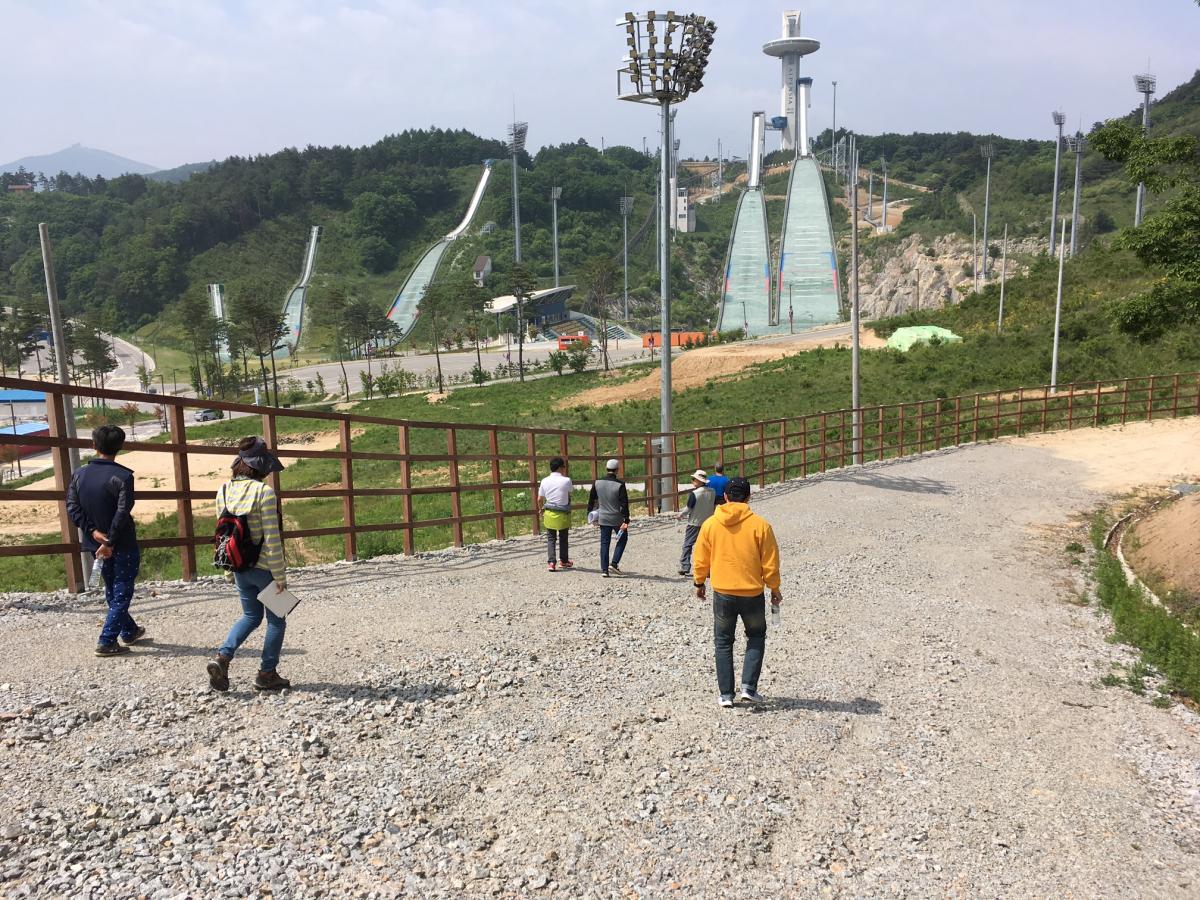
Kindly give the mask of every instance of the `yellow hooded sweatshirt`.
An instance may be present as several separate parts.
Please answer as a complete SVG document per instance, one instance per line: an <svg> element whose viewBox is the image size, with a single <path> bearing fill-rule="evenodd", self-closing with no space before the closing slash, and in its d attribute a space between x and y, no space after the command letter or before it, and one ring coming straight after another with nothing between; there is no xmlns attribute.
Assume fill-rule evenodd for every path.
<svg viewBox="0 0 1200 900"><path fill-rule="evenodd" d="M702 524L693 553L694 583L701 586L711 573L713 589L718 592L738 596L756 596L762 593L765 586L778 591L780 580L778 546L771 526L761 517L751 512L747 503L728 501L716 509L713 515Z"/></svg>

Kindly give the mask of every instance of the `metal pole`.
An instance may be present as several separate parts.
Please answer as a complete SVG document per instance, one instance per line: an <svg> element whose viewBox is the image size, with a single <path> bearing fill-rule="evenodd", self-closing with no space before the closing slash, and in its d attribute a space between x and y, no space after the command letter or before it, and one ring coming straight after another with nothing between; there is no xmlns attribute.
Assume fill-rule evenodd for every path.
<svg viewBox="0 0 1200 900"><path fill-rule="evenodd" d="M52 246L49 238L47 224L43 222L38 224L51 326L51 335L54 342L56 367L59 384L70 385L68 350L65 339L54 269ZM67 436L73 440L77 438L76 426L71 395L63 394ZM79 449L73 446L68 450L72 470L79 468Z"/></svg>
<svg viewBox="0 0 1200 900"><path fill-rule="evenodd" d="M991 147L988 148L986 178L985 183L985 204L982 234L982 276L986 280L988 272L988 232L990 201L990 175L992 162Z"/></svg>
<svg viewBox="0 0 1200 900"><path fill-rule="evenodd" d="M659 248L661 316L660 345L662 355L661 370L660 430L665 435L672 430L672 404L670 306L669 236L668 205L663 201L658 209L661 238ZM659 190L663 199L669 191L670 105L669 99L661 102L662 130L662 143L660 163L660 179Z"/></svg>
<svg viewBox="0 0 1200 900"><path fill-rule="evenodd" d="M873 181L874 175L873 170L869 172L868 201L868 207L866 213L866 219L870 222L873 217Z"/></svg>
<svg viewBox="0 0 1200 900"><path fill-rule="evenodd" d="M1052 362L1050 386L1050 393L1055 395L1057 382L1059 341L1063 287L1063 279L1065 252L1066 228L1066 219L1063 217L1059 242L1059 263L1057 287L1052 357Z"/></svg>
<svg viewBox="0 0 1200 900"><path fill-rule="evenodd" d="M840 155L838 151L836 115L837 91L837 82L835 79L832 83L833 88L832 107L833 114L832 118L831 139L831 161L835 174L835 178L840 178L840 169L839 167Z"/></svg>
<svg viewBox="0 0 1200 900"><path fill-rule="evenodd" d="M1074 139L1075 163L1075 170L1070 249L1070 254L1073 259L1077 252L1077 229L1079 217L1079 210L1081 187L1081 166L1085 140L1084 136L1081 132L1077 132Z"/></svg>
<svg viewBox="0 0 1200 900"><path fill-rule="evenodd" d="M1146 190L1144 182L1139 182L1137 187L1135 213L1135 227L1140 226L1143 221ZM1143 135L1148 134L1149 124L1149 116L1150 92L1143 92L1143 112L1142 121Z"/></svg>
<svg viewBox="0 0 1200 900"><path fill-rule="evenodd" d="M18 478L23 477L23 473L21 465L21 448L18 443L14 448L16 452L15 460ZM17 435L17 420L15 414L15 406L12 400L9 401L10 411L10 416L12 424L14 439Z"/></svg>
<svg viewBox="0 0 1200 900"><path fill-rule="evenodd" d="M972 213L973 225L972 249L973 255L973 276L974 292L978 294L979 288L979 278L978 269L979 265L977 235L977 215Z"/></svg>
<svg viewBox="0 0 1200 900"><path fill-rule="evenodd" d="M1004 227L1004 232L1002 256L1002 265L997 332L999 335L1002 331L1004 308L1006 277L1007 239L1008 227L1007 222Z"/></svg>
<svg viewBox="0 0 1200 900"><path fill-rule="evenodd" d="M627 325L629 319L628 269L628 217L629 213L627 199L622 197L623 240L624 284L623 292L624 302L624 320Z"/></svg>
<svg viewBox="0 0 1200 900"><path fill-rule="evenodd" d="M888 178L885 158L881 158L883 183L882 196L881 223L883 233L888 233Z"/></svg>
<svg viewBox="0 0 1200 900"><path fill-rule="evenodd" d="M789 333L794 335L794 322L793 299L793 285L789 282Z"/></svg>
<svg viewBox="0 0 1200 900"><path fill-rule="evenodd" d="M521 242L518 183L518 153L514 144L512 155L512 180L514 239L514 262L521 263Z"/></svg>
<svg viewBox="0 0 1200 900"><path fill-rule="evenodd" d="M854 176L851 183L852 230L851 235L851 324L852 400L852 453L856 464L862 464L860 373L860 342L859 333L860 325L858 261L859 257L858 222L858 166L857 151L852 151L851 155L852 169Z"/></svg>
<svg viewBox="0 0 1200 900"><path fill-rule="evenodd" d="M1052 215L1050 230L1049 253L1052 257L1055 252L1055 226L1058 221L1059 191L1059 184L1061 164L1061 150L1063 142L1063 127L1066 117L1060 112L1056 111L1052 113L1052 118L1057 127L1057 138L1055 150L1055 162L1053 186Z"/></svg>
<svg viewBox="0 0 1200 900"><path fill-rule="evenodd" d="M554 285L556 288L560 286L559 273L559 253L558 238L557 215L557 203L561 188L552 188L551 198L552 200L552 220L553 242L554 270Z"/></svg>

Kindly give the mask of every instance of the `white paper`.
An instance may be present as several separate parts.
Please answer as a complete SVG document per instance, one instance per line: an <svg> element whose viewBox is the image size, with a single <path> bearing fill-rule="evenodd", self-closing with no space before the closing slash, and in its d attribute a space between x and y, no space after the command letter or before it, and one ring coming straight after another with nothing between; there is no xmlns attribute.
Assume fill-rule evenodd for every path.
<svg viewBox="0 0 1200 900"><path fill-rule="evenodd" d="M281 618L286 617L302 601L290 591L273 581L260 592L258 599L272 612Z"/></svg>

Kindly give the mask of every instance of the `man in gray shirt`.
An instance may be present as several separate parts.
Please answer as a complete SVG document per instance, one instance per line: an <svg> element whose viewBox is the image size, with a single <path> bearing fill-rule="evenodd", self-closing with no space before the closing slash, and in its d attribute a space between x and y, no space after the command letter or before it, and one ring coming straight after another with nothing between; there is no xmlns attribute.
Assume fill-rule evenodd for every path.
<svg viewBox="0 0 1200 900"><path fill-rule="evenodd" d="M600 549L602 577L622 576L619 564L627 543L630 508L626 484L617 475L620 461L614 458L607 461L605 478L596 480L591 489L587 509L589 513L597 510L597 523L600 529ZM610 541L615 531L617 540L610 563Z"/></svg>
<svg viewBox="0 0 1200 900"><path fill-rule="evenodd" d="M692 476L693 489L688 496L686 508L680 513L678 518L687 520L684 540L680 560L678 574L684 576L690 575L692 551L702 524L713 515L716 503L715 491L709 485L709 479L705 471L697 469Z"/></svg>

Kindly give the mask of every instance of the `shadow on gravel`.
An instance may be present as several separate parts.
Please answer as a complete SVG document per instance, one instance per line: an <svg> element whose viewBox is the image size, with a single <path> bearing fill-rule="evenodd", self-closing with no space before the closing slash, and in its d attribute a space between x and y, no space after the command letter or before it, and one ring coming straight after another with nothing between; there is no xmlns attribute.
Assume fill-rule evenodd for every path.
<svg viewBox="0 0 1200 900"><path fill-rule="evenodd" d="M292 685L291 691L326 695L339 700L373 700L379 702L394 700L401 703L418 702L428 699L434 700L460 693L459 689L434 683L400 687L379 687L357 684L346 684L327 682L297 682Z"/></svg>
<svg viewBox="0 0 1200 900"><path fill-rule="evenodd" d="M216 651L216 644L210 647L198 647L162 642L156 640L151 637L146 637L136 643L132 649L132 655L176 656L185 657L212 657ZM307 650L288 647L284 646L281 652L281 656L300 656L306 654ZM256 656L248 649L239 653L238 658ZM154 653L145 653L148 649ZM221 638L217 636L218 643Z"/></svg>
<svg viewBox="0 0 1200 900"><path fill-rule="evenodd" d="M866 470L856 470L827 479L833 481L849 482L871 487L902 492L948 495L953 494L953 489L946 483L929 478L919 477L906 477Z"/></svg>
<svg viewBox="0 0 1200 900"><path fill-rule="evenodd" d="M864 698L856 698L850 701L842 701L806 698L776 697L767 697L758 708L764 712L775 712L799 709L824 713L846 713L860 715L881 715L882 707L878 701Z"/></svg>

